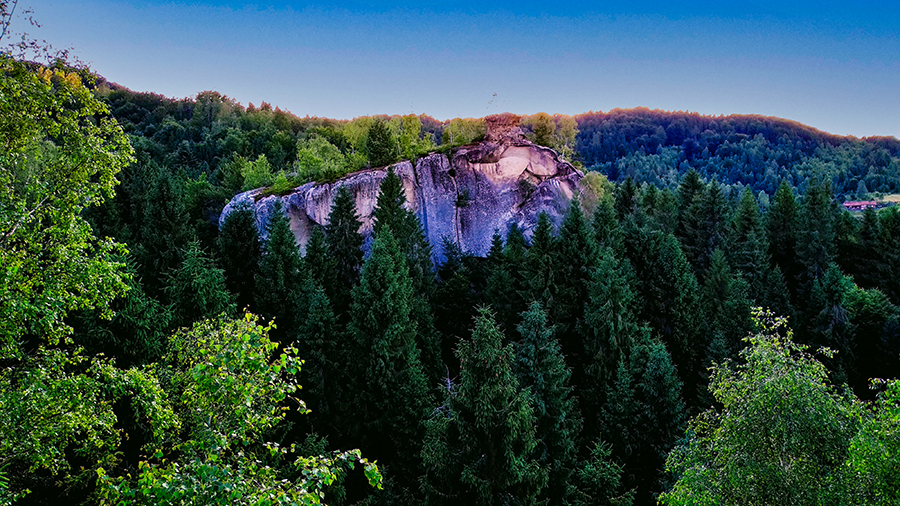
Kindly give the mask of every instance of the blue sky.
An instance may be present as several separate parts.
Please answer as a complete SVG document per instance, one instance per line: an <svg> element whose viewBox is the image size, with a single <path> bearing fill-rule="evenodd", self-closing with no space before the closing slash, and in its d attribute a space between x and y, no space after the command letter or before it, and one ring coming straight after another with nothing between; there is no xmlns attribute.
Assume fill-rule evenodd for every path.
<svg viewBox="0 0 900 506"><path fill-rule="evenodd" d="M581 3L453 1L421 2L231 2L214 0L185 2L83 0L78 2L20 0L43 26L32 34L58 47L70 47L99 74L130 88L179 98L214 89L245 104L265 101L299 115L347 118L370 114L429 114L437 118L478 117L498 112L566 114L640 106L714 114L762 114L792 119L832 133L863 136L900 134L900 1L831 2L746 1L738 2L618 1Z"/></svg>

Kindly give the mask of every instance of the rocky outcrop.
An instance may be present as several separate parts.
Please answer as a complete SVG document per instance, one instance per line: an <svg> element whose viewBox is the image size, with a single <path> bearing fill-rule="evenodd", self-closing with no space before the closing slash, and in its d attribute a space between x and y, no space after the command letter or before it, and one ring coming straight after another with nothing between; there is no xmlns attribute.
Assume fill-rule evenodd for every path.
<svg viewBox="0 0 900 506"><path fill-rule="evenodd" d="M518 129L506 129L500 135L490 132L485 141L453 150L452 163L446 154L431 154L412 163L406 160L392 166L403 182L408 208L418 216L438 258L442 257L442 238L447 237L459 244L463 250L479 255L487 254L495 229L505 236L510 224L517 223L529 237L541 212L546 211L554 222L560 222L583 174L563 160L551 149L536 145L522 138ZM357 212L362 223L361 232L368 237L373 227L373 215L380 184L387 174L386 167L353 173L333 183L308 183L283 196L261 196L261 189L239 194L226 206L220 218L220 223L235 206L245 201L256 207L258 225L262 233L275 200L281 199L301 248L305 245L313 226L326 224L338 187L347 186L356 198Z"/></svg>

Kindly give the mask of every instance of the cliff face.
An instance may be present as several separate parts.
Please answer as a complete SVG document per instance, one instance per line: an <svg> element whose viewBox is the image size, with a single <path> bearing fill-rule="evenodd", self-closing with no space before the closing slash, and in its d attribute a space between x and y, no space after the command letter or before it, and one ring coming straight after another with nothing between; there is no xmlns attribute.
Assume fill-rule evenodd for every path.
<svg viewBox="0 0 900 506"><path fill-rule="evenodd" d="M403 182L408 208L417 215L438 257L442 257L442 237L452 238L465 251L480 255L487 254L495 229L505 236L510 224L517 223L528 237L533 230L540 212L545 210L554 222L559 222L583 175L568 163L560 160L554 150L533 144L517 135L489 136L484 142L455 149L451 162L445 154L433 154L420 159L415 164L405 161L392 166ZM326 224L337 189L346 185L355 196L358 216L363 224L360 230L366 236L370 235L373 225L373 214L381 181L387 176L386 168L366 170L351 174L333 183L308 183L281 197L273 196L259 198L260 189L238 194L223 210L219 224L235 206L242 202L249 202L256 207L258 225L262 234L275 200L281 199L301 248L305 249L305 245L313 226Z"/></svg>

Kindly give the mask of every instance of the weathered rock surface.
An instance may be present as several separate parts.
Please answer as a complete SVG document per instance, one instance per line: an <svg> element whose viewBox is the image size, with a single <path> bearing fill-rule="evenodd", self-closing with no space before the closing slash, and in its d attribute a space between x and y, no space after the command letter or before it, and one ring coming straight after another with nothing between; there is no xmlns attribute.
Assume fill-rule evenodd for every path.
<svg viewBox="0 0 900 506"><path fill-rule="evenodd" d="M442 237L448 237L458 243L464 251L484 256L489 249L493 233L496 229L504 238L510 225L516 222L530 237L541 211L545 211L554 222L559 222L583 175L569 163L561 160L552 149L536 145L516 135L488 136L486 141L453 150L452 164L445 154L432 154L416 161L415 165L406 160L392 166L403 182L408 208L417 215L428 238L434 246L436 257L442 257ZM256 207L258 225L262 234L276 198L281 199L301 248L304 248L313 225L326 225L338 187L347 186L356 198L357 213L362 223L361 233L369 237L373 226L373 215L380 184L387 174L386 167L353 173L333 183L308 183L281 197L275 196L260 197L262 189L252 190L238 195L223 209L219 224L237 204L247 202Z"/></svg>

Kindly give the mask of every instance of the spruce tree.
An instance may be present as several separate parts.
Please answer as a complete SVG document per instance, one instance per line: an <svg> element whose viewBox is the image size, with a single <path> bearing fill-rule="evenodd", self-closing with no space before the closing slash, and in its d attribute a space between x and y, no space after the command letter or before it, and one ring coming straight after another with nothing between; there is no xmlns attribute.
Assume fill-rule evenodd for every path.
<svg viewBox="0 0 900 506"><path fill-rule="evenodd" d="M350 291L358 284L359 272L363 262L363 253L362 249L363 239L359 231L361 224L357 216L355 199L346 186L341 186L338 190L332 206L328 224L325 229L328 254L334 270L324 284L327 292L332 301L336 315L342 315L349 309L350 301Z"/></svg>
<svg viewBox="0 0 900 506"><path fill-rule="evenodd" d="M593 236L582 212L578 198L573 198L560 228L558 239L553 243L554 249L551 259L551 268L555 271L553 275L555 282L551 288L552 298L547 306L552 319L557 326L559 339L563 350L573 367L583 368L585 359L583 345L577 330L583 325L585 304L588 300L588 294L592 273L597 263L597 250Z"/></svg>
<svg viewBox="0 0 900 506"><path fill-rule="evenodd" d="M712 254L715 249L724 247L729 228L728 219L729 209L728 202L721 184L715 178L700 196L695 198L694 202L687 210L683 222L682 245L685 256L692 266L695 274L700 280L709 267Z"/></svg>
<svg viewBox="0 0 900 506"><path fill-rule="evenodd" d="M732 219L731 233L728 242L728 260L735 270L742 275L749 285L749 295L757 304L765 302L766 283L769 269L768 246L758 205L752 191L746 187L741 196L740 202Z"/></svg>
<svg viewBox="0 0 900 506"><path fill-rule="evenodd" d="M786 181L782 181L772 200L771 204L766 214L766 225L770 257L772 264L780 268L792 296L796 293L799 276L802 268L798 260L797 248L799 221L799 207L791 187Z"/></svg>
<svg viewBox="0 0 900 506"><path fill-rule="evenodd" d="M575 382L578 386L584 418L584 439L589 441L600 436L601 430L599 423L601 410L605 400L606 386L615 376L619 362L629 354L638 333L643 331L637 321L640 305L632 286L633 282L628 261L617 259L609 249L603 249L592 277L588 301L585 310L585 324L581 330L585 351L585 362L583 369L575 371Z"/></svg>
<svg viewBox="0 0 900 506"><path fill-rule="evenodd" d="M173 306L176 326L188 326L201 319L215 317L222 313L234 313L235 309L233 297L227 290L223 271L215 266L214 262L204 254L198 241L192 240L183 254L183 262L173 273L166 288L166 293Z"/></svg>
<svg viewBox="0 0 900 506"><path fill-rule="evenodd" d="M399 149L398 144L384 120L378 117L370 126L365 141L365 147L369 162L370 167L382 167L394 163L399 158Z"/></svg>
<svg viewBox="0 0 900 506"><path fill-rule="evenodd" d="M624 255L623 234L616 217L612 199L601 199L594 211L591 224L594 234L594 241L598 248L609 248L618 256Z"/></svg>
<svg viewBox="0 0 900 506"><path fill-rule="evenodd" d="M716 250L713 254L710 268L706 276L702 290L701 304L707 317L706 331L711 338L707 354L707 367L712 363L719 363L726 358L735 358L742 347L742 340L751 329L751 305L748 295L748 284L738 275L733 274L722 250Z"/></svg>
<svg viewBox="0 0 900 506"><path fill-rule="evenodd" d="M256 283L256 294L255 305L260 313L267 318L275 318L277 327L272 334L279 340L292 333L298 316L297 307L298 297L303 281L302 259L293 233L290 229L289 220L282 207L281 200L276 200L266 225L267 239L263 246Z"/></svg>
<svg viewBox="0 0 900 506"><path fill-rule="evenodd" d="M621 224L632 215L637 208L638 188L630 176L624 182L616 187L614 207L617 219Z"/></svg>
<svg viewBox="0 0 900 506"><path fill-rule="evenodd" d="M374 212L375 223L373 232L377 235L382 229L390 229L406 262L407 270L415 296L412 305L412 317L418 324L417 344L422 353L421 361L430 385L437 383L444 373L442 366L439 337L436 332L430 302L434 289L434 274L431 245L426 238L420 222L414 214L403 207L406 201L405 194L399 177L390 168L386 177L381 184Z"/></svg>
<svg viewBox="0 0 900 506"><path fill-rule="evenodd" d="M384 228L376 234L371 253L363 266L359 285L352 290L351 319L349 329L352 339L351 353L342 362L352 368L350 391L354 393L356 401L353 418L358 425L354 432L362 439L365 452L394 470L392 476L409 487L409 480L418 475L418 445L422 438L421 425L430 402L426 380L420 360L420 351L416 345L417 323L412 317L414 294L404 259L390 229Z"/></svg>
<svg viewBox="0 0 900 506"><path fill-rule="evenodd" d="M445 402L427 422L427 432L422 451L425 471L422 485L428 505L445 504L504 505L533 504L546 484L548 474L533 458L536 419L529 391L520 389L512 370L514 357L513 345L502 346L503 337L489 310L482 308L476 318L471 340L460 341L457 351L461 366L458 387L448 382Z"/></svg>
<svg viewBox="0 0 900 506"><path fill-rule="evenodd" d="M803 200L798 238L798 258L804 269L801 275L800 290L808 297L811 292L814 281L823 276L834 258L835 224L837 212L836 204L833 199L832 189L830 180L814 181L808 188ZM806 297L800 301L808 301Z"/></svg>
<svg viewBox="0 0 900 506"><path fill-rule="evenodd" d="M185 209L182 193L174 180L174 176L165 170L160 170L153 181L147 196L141 228L141 242L135 250L141 266L140 271L146 291L152 297L160 297L164 292L165 287L164 282L172 271L178 267L182 259L181 254L185 249L190 238L189 217Z"/></svg>
<svg viewBox="0 0 900 506"><path fill-rule="evenodd" d="M305 316L299 319L293 339L296 343L298 355L304 359L300 381L303 386L303 398L310 412L308 417L312 430L325 436L335 430L338 416L342 408L349 413L352 400L346 390L345 378L339 373L347 366L343 362L341 341L330 302L323 288L310 277L304 280L298 300L298 312Z"/></svg>
<svg viewBox="0 0 900 506"><path fill-rule="evenodd" d="M670 351L679 373L688 402L692 405L697 392L696 387L703 377L705 370L703 362L708 344L708 336L702 329L703 318L698 284L684 255L678 245L678 241L671 235L649 234L638 234L639 244L635 254L629 258L635 270L639 297L643 303L640 317L659 335Z"/></svg>
<svg viewBox="0 0 900 506"><path fill-rule="evenodd" d="M218 249L219 257L225 276L226 287L236 298L237 307L242 310L251 306L254 300L255 280L259 267L261 252L255 209L249 204L244 204L237 207L230 212L223 221L218 240Z"/></svg>
<svg viewBox="0 0 900 506"><path fill-rule="evenodd" d="M559 343L554 337L554 331L547 325L547 316L538 302L533 302L528 311L524 313L518 331L521 336L516 348L516 358L514 370L520 387L530 392L536 419L536 446L533 453L536 461L548 471L549 482L542 496L552 504L565 504L572 492L570 483L576 467L576 440L579 434L582 422L569 381L571 373L566 365Z"/></svg>
<svg viewBox="0 0 900 506"><path fill-rule="evenodd" d="M634 498L634 489L620 494L622 487L621 475L625 469L612 456L612 447L608 444L599 440L591 448L590 456L582 462L576 474L573 496L571 502L575 506L631 506Z"/></svg>
<svg viewBox="0 0 900 506"><path fill-rule="evenodd" d="M666 456L678 438L682 436L686 420L685 408L681 395L681 384L670 356L663 344L643 333L635 345L629 357L620 363L615 384L607 395L609 401L603 411L604 438L612 445L613 455L624 467L623 481L626 489L635 489L635 502L639 504L650 504L654 496L666 488L664 467Z"/></svg>
<svg viewBox="0 0 900 506"><path fill-rule="evenodd" d="M532 236L531 246L527 251L524 261L524 272L527 289L525 296L526 303L536 300L545 302L551 299L554 281L555 272L554 267L555 259L554 251L555 247L553 233L553 226L546 212L540 212L535 230Z"/></svg>
<svg viewBox="0 0 900 506"><path fill-rule="evenodd" d="M303 260L303 265L305 270L308 275L316 284L324 286L327 279L331 278L332 268L332 262L327 249L325 236L323 227L313 224L309 237L306 244L306 251Z"/></svg>

